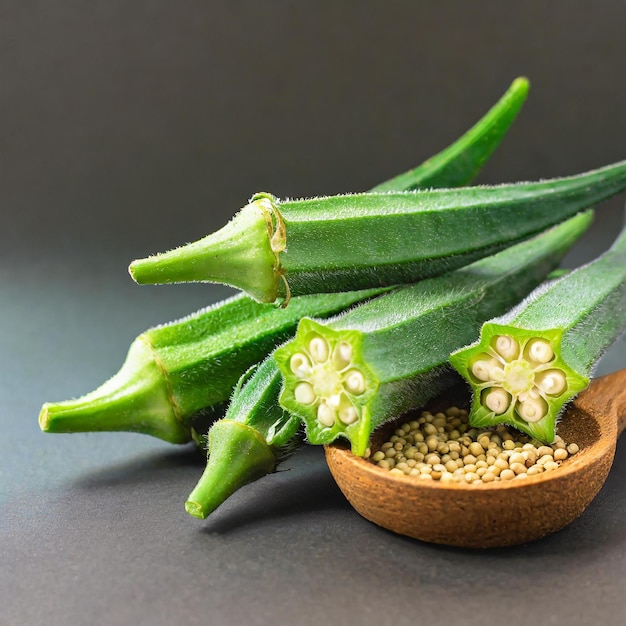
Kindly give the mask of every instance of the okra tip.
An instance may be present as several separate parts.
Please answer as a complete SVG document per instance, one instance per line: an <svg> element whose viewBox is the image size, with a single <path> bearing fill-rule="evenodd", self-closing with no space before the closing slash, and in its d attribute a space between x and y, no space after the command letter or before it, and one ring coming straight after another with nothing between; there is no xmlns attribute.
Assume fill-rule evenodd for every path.
<svg viewBox="0 0 626 626"><path fill-rule="evenodd" d="M48 409L48 403L45 403L42 407L39 414L38 421L41 430L45 432L49 431L50 425L50 415Z"/></svg>
<svg viewBox="0 0 626 626"><path fill-rule="evenodd" d="M151 435L172 443L185 443L191 439L190 429L180 421L175 411L167 381L160 366L156 361L150 345L141 336L131 344L125 363L116 374L96 389L80 397L58 402L47 402L42 406L39 416L39 425L44 432L55 433L130 431Z"/></svg>
<svg viewBox="0 0 626 626"><path fill-rule="evenodd" d="M185 503L185 509L193 517L204 519L240 488L274 471L277 463L277 456L258 431L240 422L223 419L215 423L209 431L209 455L207 465L202 476Z"/></svg>
<svg viewBox="0 0 626 626"><path fill-rule="evenodd" d="M132 261L128 269L133 280L139 284L156 284L194 282L208 282L225 284L242 290L260 302L275 302L282 279L277 253L284 247L283 224L269 194L258 194L222 228L196 241L165 252Z"/></svg>

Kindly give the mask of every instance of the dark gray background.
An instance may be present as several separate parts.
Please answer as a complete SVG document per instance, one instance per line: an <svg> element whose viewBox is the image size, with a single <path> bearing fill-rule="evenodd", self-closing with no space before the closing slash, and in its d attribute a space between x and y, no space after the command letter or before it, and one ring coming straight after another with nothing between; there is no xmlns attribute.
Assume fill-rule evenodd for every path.
<svg viewBox="0 0 626 626"><path fill-rule="evenodd" d="M451 620L459 624L591 623L622 624L626 613L626 450L622 442L608 483L585 514L562 533L521 548L480 553L431 546L383 532L354 513L334 485L318 448L301 451L287 464L290 469L243 489L204 523L186 516L182 503L202 471L203 461L193 451L132 434L42 435L36 423L40 404L89 392L118 369L131 340L148 326L178 317L231 293L225 288L201 285L138 288L125 273L129 260L197 238L220 225L257 190L268 190L279 196L303 196L361 190L417 164L455 139L487 110L517 75L529 75L532 90L522 115L480 180L484 183L567 175L626 158L626 1L439 2L273 1L0 2L0 9L0 624L127 624L417 624ZM571 267L604 250L621 226L624 195L601 206L595 225L565 263ZM626 367L624 344L618 343L601 363L599 374Z"/></svg>

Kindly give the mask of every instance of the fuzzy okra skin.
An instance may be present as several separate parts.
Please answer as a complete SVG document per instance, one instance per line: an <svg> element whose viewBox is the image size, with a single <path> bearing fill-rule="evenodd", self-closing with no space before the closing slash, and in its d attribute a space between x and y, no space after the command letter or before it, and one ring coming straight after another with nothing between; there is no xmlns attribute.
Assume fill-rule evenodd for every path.
<svg viewBox="0 0 626 626"><path fill-rule="evenodd" d="M192 438L192 419L198 412L227 401L239 378L250 366L264 358L272 349L292 334L300 318L314 311L323 316L334 314L358 302L378 294L381 290L363 290L346 293L309 295L293 299L291 307L284 309L261 303L240 294L176 321L150 329L135 339L119 372L97 389L77 399L43 405L39 418L40 427L46 432L129 431L152 435L173 443L185 443Z"/></svg>
<svg viewBox="0 0 626 626"><path fill-rule="evenodd" d="M545 443L551 443L555 437L556 422L566 404L588 385L596 364L605 351L626 329L626 228L607 252L595 260L535 290L519 305L503 316L486 322L481 328L479 341L456 351L450 357L450 362L472 387L473 395L470 422L473 426L484 427L502 423L510 425Z"/></svg>
<svg viewBox="0 0 626 626"><path fill-rule="evenodd" d="M411 190L422 188L451 188L470 184L487 160L498 146L517 116L525 101L529 90L529 81L524 77L519 77L513 81L509 88L496 104L473 126L459 139L442 151L429 159L421 165L387 182L378 185L370 191L381 192L396 191L400 189Z"/></svg>
<svg viewBox="0 0 626 626"><path fill-rule="evenodd" d="M207 465L198 483L187 499L185 507L189 515L204 519L231 495L246 484L275 471L277 465L293 451L299 443L300 421L298 417L283 410L277 402L282 385L282 377L274 360L270 354L263 362L243 376L234 392L225 416L213 424L208 433L208 460Z"/></svg>
<svg viewBox="0 0 626 626"><path fill-rule="evenodd" d="M453 272L394 290L355 308L347 313L323 322L305 318L299 323L295 339L275 350L274 355L285 381L279 404L304 421L309 443L326 445L342 435L350 440L353 454L362 456L366 451L372 431L382 423L422 404L457 380L457 375L448 365L449 354L475 337L483 322L496 314L501 314L523 298L544 279L587 228L592 218L591 211L579 215L533 238Z"/></svg>
<svg viewBox="0 0 626 626"><path fill-rule="evenodd" d="M260 301L272 302L282 293L288 302L290 295L393 285L413 282L458 268L532 235L626 189L626 160L584 174L539 182L402 192L351 194L281 202L269 194L258 194L222 229L200 240L169 252L133 262L130 267L131 276L139 283L202 281L222 282L241 289Z"/></svg>
<svg viewBox="0 0 626 626"><path fill-rule="evenodd" d="M270 355L259 365L243 375L233 393L226 415L211 426L208 435L208 462L202 476L185 503L186 512L197 518L205 518L238 489L246 484L275 471L278 464L292 452L299 441L300 418L281 409L278 400L283 380L274 357ZM521 78L516 80L497 104L473 127L453 144L418 167L374 188L378 190L392 190L413 189L423 186L439 187L456 186L470 182L497 146L515 118L526 97L528 86L526 79Z"/></svg>
<svg viewBox="0 0 626 626"><path fill-rule="evenodd" d="M58 403L45 403L40 413L39 424L45 432L130 431L149 434L174 443L183 443L196 434L198 428L203 432L221 411L221 405L229 396L239 376L273 347L301 314L324 315L328 301L316 297L299 301L307 310L297 305L286 315L267 305L260 305L251 298L236 296L180 320L146 331L133 342L121 371L98 389L80 398ZM525 101L528 85L526 79L517 79L497 104L470 130L450 146L421 165L382 184L387 189L400 191L425 185L438 186L464 184L476 174L501 141ZM348 295L341 306L353 304L353 295Z"/></svg>

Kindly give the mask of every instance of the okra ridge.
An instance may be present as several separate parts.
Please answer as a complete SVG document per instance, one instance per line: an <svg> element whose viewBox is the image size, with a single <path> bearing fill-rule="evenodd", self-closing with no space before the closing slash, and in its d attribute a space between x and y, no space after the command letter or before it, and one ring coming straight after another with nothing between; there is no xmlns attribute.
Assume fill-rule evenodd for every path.
<svg viewBox="0 0 626 626"><path fill-rule="evenodd" d="M354 330L334 330L309 318L304 318L300 321L295 338L275 351L274 358L285 379L279 402L288 410L300 416L305 421L309 438L319 443L328 443L343 435L354 442L363 439L355 435L368 426L369 414L365 407L378 390L379 382L360 356L361 350L362 332ZM354 452L362 455L365 451L358 450Z"/></svg>
<svg viewBox="0 0 626 626"><path fill-rule="evenodd" d="M555 424L562 407L589 384L589 379L579 374L561 357L561 344L564 333L562 329L524 329L489 322L483 325L479 340L473 345L455 352L450 357L450 363L469 383L474 391L470 416L470 426L485 427L506 423L543 442L551 442L554 437Z"/></svg>

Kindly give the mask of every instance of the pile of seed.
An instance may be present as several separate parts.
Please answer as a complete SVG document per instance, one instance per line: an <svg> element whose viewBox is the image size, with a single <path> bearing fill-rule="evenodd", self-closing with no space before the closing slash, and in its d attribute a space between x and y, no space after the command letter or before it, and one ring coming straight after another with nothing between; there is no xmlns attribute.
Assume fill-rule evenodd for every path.
<svg viewBox="0 0 626 626"><path fill-rule="evenodd" d="M449 407L446 411L433 414L427 411L422 412L418 419L404 423L395 431L394 435L369 457L371 462L394 473L409 475L421 479L470 484L478 484L522 478L557 469L562 462L580 449L575 443L567 444L558 436L551 446L544 445L522 433L504 426L488 429L477 429L468 424L468 411L455 407Z"/></svg>

